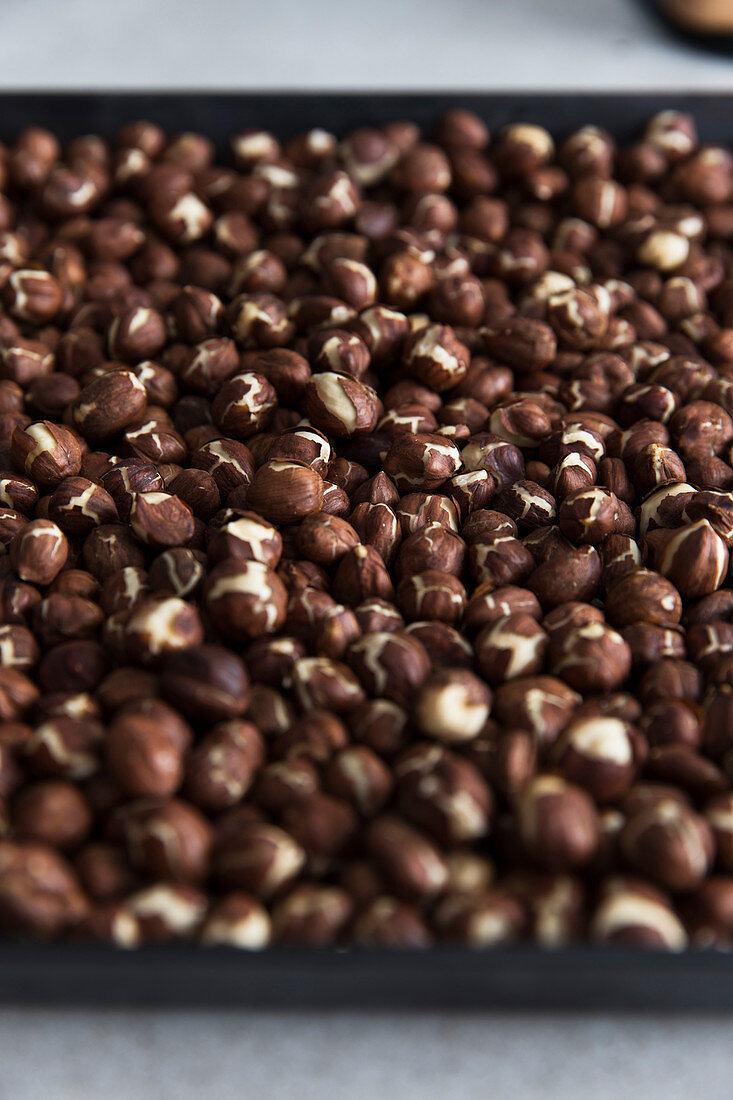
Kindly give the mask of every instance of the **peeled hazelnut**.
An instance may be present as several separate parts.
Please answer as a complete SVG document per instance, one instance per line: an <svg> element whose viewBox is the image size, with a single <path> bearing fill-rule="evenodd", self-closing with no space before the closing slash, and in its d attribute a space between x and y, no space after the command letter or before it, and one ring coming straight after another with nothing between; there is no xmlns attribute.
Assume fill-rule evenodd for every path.
<svg viewBox="0 0 733 1100"><path fill-rule="evenodd" d="M424 683L417 698L415 706L416 721L421 731L427 735L445 743L461 742L470 740L478 735L488 718L491 702L491 691L481 680L468 671L460 669L447 669L432 674Z"/></svg>

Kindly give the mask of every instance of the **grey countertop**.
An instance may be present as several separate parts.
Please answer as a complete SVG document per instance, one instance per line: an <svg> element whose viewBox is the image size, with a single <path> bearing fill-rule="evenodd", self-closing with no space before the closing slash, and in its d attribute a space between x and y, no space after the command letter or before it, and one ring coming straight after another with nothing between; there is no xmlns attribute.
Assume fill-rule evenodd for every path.
<svg viewBox="0 0 733 1100"><path fill-rule="evenodd" d="M0 1100L150 1100L229 1100L234 1097L313 1100L413 1100L443 1096L456 1100L543 1100L547 1098L686 1100L702 1091L707 1100L728 1100L733 1090L733 1052L729 1018L595 1015L254 1014L246 1012L65 1011L0 1010ZM0 87L469 88L733 89L733 61L683 46L663 33L635 0L450 0L371 0L366 4L287 0L207 0L131 0L115 5L98 0L18 0L3 5L0 45Z"/></svg>
<svg viewBox="0 0 733 1100"><path fill-rule="evenodd" d="M529 87L718 89L732 86L731 61L681 45L659 27L640 0L372 0L362 4L341 0L207 0L125 0L124 5L100 0L15 0L3 4L0 44L0 85L7 87L242 87L475 88Z"/></svg>
<svg viewBox="0 0 733 1100"><path fill-rule="evenodd" d="M649 1100L689 1100L699 1094L707 1100L730 1100L732 1072L729 1019L647 1016L618 1017L436 1014L254 1014L238 1012L76 1012L0 1011L0 1096L6 1100L245 1100L489 1100L630 1100L641 1096Z"/></svg>

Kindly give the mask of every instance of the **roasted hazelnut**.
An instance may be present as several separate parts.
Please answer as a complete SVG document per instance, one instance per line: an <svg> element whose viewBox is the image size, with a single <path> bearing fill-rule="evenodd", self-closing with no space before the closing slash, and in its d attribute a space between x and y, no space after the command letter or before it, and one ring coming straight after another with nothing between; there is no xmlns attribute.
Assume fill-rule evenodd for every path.
<svg viewBox="0 0 733 1100"><path fill-rule="evenodd" d="M592 940L598 943L633 946L674 951L682 951L687 944L687 936L684 928L665 896L643 880L617 878L604 882L600 900L591 920L590 933Z"/></svg>
<svg viewBox="0 0 733 1100"><path fill-rule="evenodd" d="M34 482L46 488L53 488L66 478L76 476L80 471L82 454L78 439L68 430L47 420L25 426L20 426L13 432L11 445L13 460L18 468L23 470Z"/></svg>
<svg viewBox="0 0 733 1100"><path fill-rule="evenodd" d="M132 803L122 821L123 834L129 858L134 868L151 878L158 878L172 882L185 883L199 881L208 873L213 831L206 819L195 808L180 800L172 799L159 804Z"/></svg>
<svg viewBox="0 0 733 1100"><path fill-rule="evenodd" d="M129 513L129 523L132 530L140 541L156 549L164 549L181 545L190 541L194 532L194 522L191 508L176 496L161 492L143 492L134 494Z"/></svg>
<svg viewBox="0 0 733 1100"><path fill-rule="evenodd" d="M663 887L675 891L690 890L699 885L709 869L713 856L713 841L711 832L704 820L676 799L662 799L630 815L620 835L621 847L631 866Z"/></svg>
<svg viewBox="0 0 733 1100"><path fill-rule="evenodd" d="M65 535L57 525L49 520L39 519L27 523L15 536L10 545L10 560L20 579L38 585L47 585L51 583L66 563L69 551L68 542Z"/></svg>
<svg viewBox="0 0 733 1100"><path fill-rule="evenodd" d="M45 845L32 842L16 843L4 840L0 848L0 926L7 935L30 935L38 939L50 939L74 927L87 915L88 903L71 868L61 856Z"/></svg>
<svg viewBox="0 0 733 1100"><path fill-rule="evenodd" d="M238 560L227 560L216 566L209 574L205 588L205 598L208 611L217 629L229 639L245 642L263 633L272 633L281 627L285 620L287 601L287 592L279 577L266 565L260 561Z"/></svg>
<svg viewBox="0 0 733 1100"><path fill-rule="evenodd" d="M304 463L287 460L273 460L264 464L257 470L248 493L248 503L252 509L275 523L292 523L321 510L324 490L323 480L316 471Z"/></svg>
<svg viewBox="0 0 733 1100"><path fill-rule="evenodd" d="M600 824L593 802L585 792L557 776L545 774L532 779L517 795L516 804L517 822L522 841L529 855L542 866L557 870L572 868L588 862L595 853L599 840Z"/></svg>
<svg viewBox="0 0 733 1100"><path fill-rule="evenodd" d="M176 649L185 649L203 642L203 629L197 609L191 604L176 596L161 595L144 599L134 608L124 624L125 644L130 657L143 664L154 664L165 654Z"/></svg>
<svg viewBox="0 0 733 1100"><path fill-rule="evenodd" d="M422 733L444 743L469 741L478 735L488 718L491 702L491 692L483 682L469 671L461 669L446 669L432 674L424 683L417 698L415 706L416 721Z"/></svg>
<svg viewBox="0 0 733 1100"><path fill-rule="evenodd" d="M377 424L379 408L377 395L371 388L349 374L329 371L313 375L305 387L305 407L309 420L319 429L328 435L343 438L359 433L371 432Z"/></svg>

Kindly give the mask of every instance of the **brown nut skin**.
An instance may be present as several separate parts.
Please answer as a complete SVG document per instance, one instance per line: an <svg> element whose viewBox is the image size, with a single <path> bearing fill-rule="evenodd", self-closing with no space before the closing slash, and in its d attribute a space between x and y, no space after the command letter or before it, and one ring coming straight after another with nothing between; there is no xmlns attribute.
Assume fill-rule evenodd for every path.
<svg viewBox="0 0 733 1100"><path fill-rule="evenodd" d="M203 640L203 627L197 608L179 597L162 595L143 599L123 622L124 646L130 659L145 665L155 665L166 654L173 650L184 649L200 644Z"/></svg>
<svg viewBox="0 0 733 1100"><path fill-rule="evenodd" d="M320 475L308 465L290 460L273 460L262 465L257 471L250 486L247 499L249 507L274 523L278 524L295 522L320 511L323 503L324 484Z"/></svg>
<svg viewBox="0 0 733 1100"><path fill-rule="evenodd" d="M249 702L249 678L243 662L234 654L222 647L209 645L195 647L167 656L162 664L159 681L161 694L178 710L194 721L212 723L239 716L246 710Z"/></svg>
<svg viewBox="0 0 733 1100"><path fill-rule="evenodd" d="M243 892L233 892L215 903L209 912L199 932L199 942L204 946L227 946L250 951L263 949L270 943L272 936L272 928L269 915L262 905L254 898Z"/></svg>
<svg viewBox="0 0 733 1100"><path fill-rule="evenodd" d="M447 893L438 904L433 915L433 921L440 935L441 942L465 944L473 948L488 948L510 943L519 938L526 921L525 912L519 901L511 895L498 891Z"/></svg>
<svg viewBox="0 0 733 1100"><path fill-rule="evenodd" d="M239 440L244 440L267 427L277 406L277 395L270 382L263 376L253 371L247 371L234 375L224 382L215 397L211 407L213 422L220 431L227 436Z"/></svg>
<svg viewBox="0 0 733 1100"><path fill-rule="evenodd" d="M592 941L602 944L649 948L658 950L681 951L687 946L687 935L683 925L675 913L668 898L644 880L618 877L606 880L602 883L599 902L591 920L589 931Z"/></svg>
<svg viewBox="0 0 733 1100"><path fill-rule="evenodd" d="M713 838L709 827L704 820L678 800L663 799L630 815L620 835L620 843L624 856L632 867L664 888L674 891L687 891L699 886L711 867L714 850Z"/></svg>
<svg viewBox="0 0 733 1100"><path fill-rule="evenodd" d="M74 849L85 840L91 830L93 821L91 811L81 792L70 783L58 780L48 780L25 787L13 800L12 812L13 832L18 839L38 842L60 850Z"/></svg>
<svg viewBox="0 0 733 1100"><path fill-rule="evenodd" d="M32 669L37 663L40 655L38 643L31 631L21 625L6 625L0 627L0 650L3 667L20 671Z"/></svg>
<svg viewBox="0 0 733 1100"><path fill-rule="evenodd" d="M252 723L237 719L221 723L211 729L188 756L186 767L186 795L193 803L206 812L218 812L237 804L249 789L259 766L263 763L265 755L264 741L260 732Z"/></svg>
<svg viewBox="0 0 733 1100"><path fill-rule="evenodd" d="M379 553L371 546L357 545L342 556L334 575L332 590L334 598L349 606L356 606L368 599L377 598L391 601L394 596L394 589L390 575Z"/></svg>
<svg viewBox="0 0 733 1100"><path fill-rule="evenodd" d="M92 899L103 902L122 897L134 888L135 878L124 853L114 845L102 843L90 843L83 846L76 855L74 865L83 887Z"/></svg>
<svg viewBox="0 0 733 1100"><path fill-rule="evenodd" d="M703 519L683 527L670 535L659 555L658 569L676 587L683 598L695 598L715 591L721 583L728 569L728 551L726 545L707 520Z"/></svg>
<svg viewBox="0 0 733 1100"><path fill-rule="evenodd" d="M58 281L48 271L19 268L12 272L8 278L4 288L3 299L11 313L20 320L39 324L43 324L52 320L61 308L63 300L63 291Z"/></svg>
<svg viewBox="0 0 733 1100"><path fill-rule="evenodd" d="M633 729L625 722L615 717L590 716L573 718L552 750L552 757L567 780L587 789L598 803L615 802L626 793L634 779L638 762L635 750Z"/></svg>
<svg viewBox="0 0 733 1100"><path fill-rule="evenodd" d="M299 527L296 536L296 547L304 558L323 566L335 565L350 550L359 545L360 541L359 536L352 526L342 518L321 513L304 518Z"/></svg>
<svg viewBox="0 0 733 1100"><path fill-rule="evenodd" d="M101 481L103 489L110 495L116 506L121 520L127 521L134 496L137 492L160 491L165 487L163 479L158 470L152 463L135 457L117 462L102 474ZM67 482L63 482L58 491L62 491Z"/></svg>
<svg viewBox="0 0 733 1100"><path fill-rule="evenodd" d="M415 693L420 689L430 673L430 661L424 646L403 632L377 632L364 635L351 644L347 652L347 661L368 694L393 701L400 705L410 704Z"/></svg>
<svg viewBox="0 0 733 1100"><path fill-rule="evenodd" d="M548 610L572 600L586 601L592 599L598 588L602 569L600 556L594 546L581 546L576 548L558 550L532 572L526 580L527 588L534 593L544 609Z"/></svg>
<svg viewBox="0 0 733 1100"><path fill-rule="evenodd" d="M697 947L713 947L729 949L733 936L733 915L731 905L733 881L730 876L717 876L710 879L691 897L685 900L682 909L692 942Z"/></svg>
<svg viewBox="0 0 733 1100"><path fill-rule="evenodd" d="M538 621L541 617L542 613L537 597L526 589L511 585L497 588L490 584L485 587L481 586L475 589L468 603L463 621L465 630L471 635L481 628L508 616L518 614L527 614Z"/></svg>
<svg viewBox="0 0 733 1100"><path fill-rule="evenodd" d="M0 505L15 510L24 514L31 514L39 498L38 490L30 479L16 474L8 473L0 478Z"/></svg>
<svg viewBox="0 0 733 1100"><path fill-rule="evenodd" d="M45 586L52 582L66 563L69 551L68 541L62 530L50 520L39 519L29 522L14 537L10 546L10 561L20 579L33 584Z"/></svg>
<svg viewBox="0 0 733 1100"><path fill-rule="evenodd" d="M324 774L324 785L330 793L350 803L362 817L372 817L380 811L389 797L393 784L391 773L386 765L375 752L365 745L346 746L338 752L329 763Z"/></svg>
<svg viewBox="0 0 733 1100"><path fill-rule="evenodd" d="M577 490L565 497L558 511L558 522L563 535L577 545L597 545L605 537L614 532L618 508L618 502L614 495L598 487L592 486L590 488Z"/></svg>
<svg viewBox="0 0 733 1100"><path fill-rule="evenodd" d="M329 371L312 375L305 387L305 410L309 420L314 426L330 437L346 438L355 434L371 432L375 428L379 413L379 400L374 390L349 374Z"/></svg>
<svg viewBox="0 0 733 1100"><path fill-rule="evenodd" d="M189 939L195 934L206 914L207 900L204 894L189 884L158 882L136 891L125 899L123 912L131 914L137 925L141 942L145 944L159 944Z"/></svg>
<svg viewBox="0 0 733 1100"><path fill-rule="evenodd" d="M51 718L37 725L24 745L24 755L32 774L43 777L58 777L78 781L91 778L100 766L99 753L104 735L103 727L96 721L63 716Z"/></svg>
<svg viewBox="0 0 733 1100"><path fill-rule="evenodd" d="M420 828L427 830L443 848L475 841L487 835L490 829L493 810L493 796L485 780L474 764L439 744L419 742L400 755L395 762L394 769L397 786L397 804L403 815Z"/></svg>
<svg viewBox="0 0 733 1100"><path fill-rule="evenodd" d="M439 393L449 389L458 384L466 375L470 364L470 354L465 345L461 343L451 326L430 324L421 329L407 341L403 354L403 362L408 373L429 388Z"/></svg>
<svg viewBox="0 0 733 1100"><path fill-rule="evenodd" d="M364 843L367 854L373 858L380 873L399 895L411 900L427 900L440 893L447 883L447 867L441 854L433 843L404 821L394 815L384 815L369 823L364 834Z"/></svg>
<svg viewBox="0 0 733 1100"><path fill-rule="evenodd" d="M522 676L530 676L542 670L548 642L547 634L531 615L519 613L502 617L487 624L479 633L474 641L477 669L489 683L494 685Z"/></svg>
<svg viewBox="0 0 733 1100"><path fill-rule="evenodd" d="M560 680L549 676L536 676L518 679L501 685L496 689L494 698L493 717L510 728L519 728L531 731L541 746L552 744L567 724L582 698Z"/></svg>
<svg viewBox="0 0 733 1100"><path fill-rule="evenodd" d="M427 948L432 944L433 938L418 909L394 898L381 894L367 906L354 922L351 931L354 942L362 946L394 948Z"/></svg>
<svg viewBox="0 0 733 1100"><path fill-rule="evenodd" d="M592 799L582 789L554 775L542 774L537 776L518 792L516 800L516 819L522 841L529 856L545 868L556 870L565 870L588 863L596 852L600 835L600 823Z"/></svg>
<svg viewBox="0 0 733 1100"><path fill-rule="evenodd" d="M632 657L629 646L622 636L603 623L590 622L569 631L560 637L552 640L548 654L548 661L551 672L576 689L592 692L608 692L620 687L630 672Z"/></svg>
<svg viewBox="0 0 733 1100"><path fill-rule="evenodd" d="M445 669L433 673L423 684L415 703L415 720L421 732L427 736L448 744L469 741L478 735L488 719L491 703L491 691L483 681L469 671L461 669Z"/></svg>
<svg viewBox="0 0 733 1100"><path fill-rule="evenodd" d="M274 825L254 822L240 826L232 836L219 840L215 846L212 869L215 880L225 889L245 889L260 898L268 898L285 887L297 877L305 862L305 853L299 844L285 831Z"/></svg>
<svg viewBox="0 0 733 1100"><path fill-rule="evenodd" d="M418 490L430 493L459 471L461 463L461 455L455 444L443 436L427 433L408 435L401 433L393 441L384 460L384 469L393 479L398 489L405 494Z"/></svg>
<svg viewBox="0 0 733 1100"><path fill-rule="evenodd" d="M76 436L67 429L48 421L41 421L24 427L18 426L13 433L11 446L13 463L36 483L44 488L54 488L66 478L76 476L81 470L82 450Z"/></svg>
<svg viewBox="0 0 733 1100"><path fill-rule="evenodd" d="M466 556L466 547L462 538L439 521L432 521L417 529L401 543L397 560L397 572L399 576L405 576L430 570L443 572L459 576L463 573ZM479 556L470 552L469 563L478 557L484 565Z"/></svg>
<svg viewBox="0 0 733 1100"><path fill-rule="evenodd" d="M190 541L194 533L194 519L190 507L176 496L162 492L143 492L134 494L129 512L129 524L136 537L142 542L156 549L165 549L186 544Z"/></svg>
<svg viewBox="0 0 733 1100"><path fill-rule="evenodd" d="M344 663L325 657L307 657L299 660L293 668L292 689L296 699L304 711L327 710L338 713L346 712L363 701L364 692L355 674Z"/></svg>
<svg viewBox="0 0 733 1100"><path fill-rule="evenodd" d="M715 844L716 858L716 863L723 871L730 872L733 868L733 795L726 793L717 796L709 801L705 807L704 816L706 821L712 832Z"/></svg>
<svg viewBox="0 0 733 1100"><path fill-rule="evenodd" d="M190 729L176 713L167 706L156 701L150 706L131 705L116 717L108 731L105 747L108 768L115 781L126 794L133 797L165 798L175 793L182 783L184 774L184 754L193 739Z"/></svg>
<svg viewBox="0 0 733 1100"><path fill-rule="evenodd" d="M608 620L616 629L626 626L633 622L644 621L663 626L679 624L682 613L682 602L676 589L667 579L652 571L643 569L637 569L627 574L611 587L606 597L605 613Z"/></svg>
<svg viewBox="0 0 733 1100"><path fill-rule="evenodd" d="M228 560L219 564L210 573L205 584L205 600L208 611L217 629L229 640L246 642L264 633L272 633L278 630L285 621L287 607L287 592L281 580L273 570L261 562Z"/></svg>
<svg viewBox="0 0 733 1100"><path fill-rule="evenodd" d="M396 590L396 603L408 621L435 621L457 624L461 620L466 602L466 593L463 585L456 576L435 570L426 570L418 574L404 577Z"/></svg>
<svg viewBox="0 0 733 1100"><path fill-rule="evenodd" d="M114 370L100 375L83 388L71 406L71 419L74 426L86 440L95 445L113 437L143 416L147 403L147 392L144 384L132 370Z"/></svg>
<svg viewBox="0 0 733 1100"><path fill-rule="evenodd" d="M278 943L316 947L329 947L339 940L353 913L354 902L346 891L334 886L324 886L308 883L303 883L296 886L274 905L272 916L275 938Z"/></svg>
<svg viewBox="0 0 733 1100"><path fill-rule="evenodd" d="M238 512L237 516L221 526L209 528L207 555L210 565L230 558L257 561L275 569L280 561L283 545L282 537L277 528L252 511Z"/></svg>
<svg viewBox="0 0 733 1100"><path fill-rule="evenodd" d="M200 881L208 872L213 835L212 826L193 806L178 799L171 799L162 803L136 802L129 803L120 810L123 835L130 861L134 868L149 877L184 883Z"/></svg>
<svg viewBox="0 0 733 1100"><path fill-rule="evenodd" d="M0 927L6 934L42 940L51 939L74 927L88 914L88 902L71 867L57 852L47 846L33 842L13 843L4 839L0 846Z"/></svg>
<svg viewBox="0 0 733 1100"><path fill-rule="evenodd" d="M51 495L48 506L48 516L68 535L85 535L96 526L118 522L117 508L113 499L105 489L86 478L78 477L69 477L60 483Z"/></svg>

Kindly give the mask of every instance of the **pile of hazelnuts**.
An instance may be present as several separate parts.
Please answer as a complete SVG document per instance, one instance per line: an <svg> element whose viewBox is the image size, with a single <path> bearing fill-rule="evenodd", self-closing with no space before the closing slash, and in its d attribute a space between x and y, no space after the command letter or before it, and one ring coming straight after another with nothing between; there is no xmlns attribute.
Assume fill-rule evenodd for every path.
<svg viewBox="0 0 733 1100"><path fill-rule="evenodd" d="M317 128L284 143L265 129L236 133L219 165L212 142L197 132L168 136L152 121L127 124L110 141L84 136L63 148L50 131L28 128L0 152L0 933L14 938L96 940L125 947L179 940L260 949L271 944L493 947L527 940L549 948L579 940L670 949L733 945L733 433L733 154L699 140L692 117L672 110L654 116L636 142L619 149L610 133L590 124L558 138L531 122L489 133L478 116L452 109L426 134L403 120L338 136Z"/></svg>

